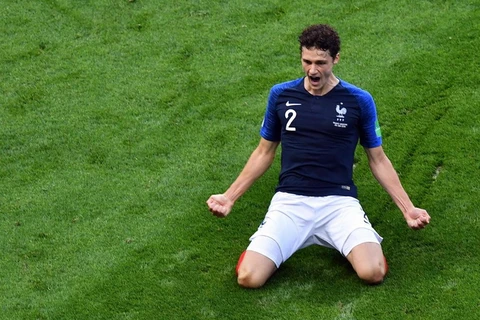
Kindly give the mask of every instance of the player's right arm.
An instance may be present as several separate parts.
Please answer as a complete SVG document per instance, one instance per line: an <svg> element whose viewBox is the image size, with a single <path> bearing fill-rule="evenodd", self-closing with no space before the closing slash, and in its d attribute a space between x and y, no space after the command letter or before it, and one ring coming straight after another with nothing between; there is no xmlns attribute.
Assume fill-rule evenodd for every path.
<svg viewBox="0 0 480 320"><path fill-rule="evenodd" d="M228 215L237 199L241 197L251 186L254 182L266 172L273 162L274 160L279 141L271 141L261 138L259 143L255 150L252 153L243 169L237 178L223 194L212 195L207 201L207 205L212 214L218 217L224 217Z"/></svg>

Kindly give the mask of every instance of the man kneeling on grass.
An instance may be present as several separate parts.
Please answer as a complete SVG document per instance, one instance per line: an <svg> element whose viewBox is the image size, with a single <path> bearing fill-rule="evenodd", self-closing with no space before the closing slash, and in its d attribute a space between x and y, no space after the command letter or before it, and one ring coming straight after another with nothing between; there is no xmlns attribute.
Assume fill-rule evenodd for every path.
<svg viewBox="0 0 480 320"><path fill-rule="evenodd" d="M382 147L382 140L374 100L368 92L338 78L332 72L334 66L339 62L340 40L336 31L326 24L308 26L300 35L301 62L305 75L301 78L275 85L271 89L263 122L260 132L260 141L236 180L223 194L214 194L206 201L210 211L217 217L224 217L229 214L236 200L244 194L257 178L263 175L273 162L278 145L282 143L281 168L279 182L265 218L256 232L251 236L249 246L240 257L236 270L239 284L246 288L260 288L282 264L299 249L312 245L319 245L335 249L347 258L360 278L370 284L377 284L383 281L388 268L381 246L382 237L373 229L357 198L357 189L352 180L354 153L359 140L365 150L372 173L400 209L410 229L422 229L430 222L430 216L425 210L415 207L402 186L397 174Z"/></svg>

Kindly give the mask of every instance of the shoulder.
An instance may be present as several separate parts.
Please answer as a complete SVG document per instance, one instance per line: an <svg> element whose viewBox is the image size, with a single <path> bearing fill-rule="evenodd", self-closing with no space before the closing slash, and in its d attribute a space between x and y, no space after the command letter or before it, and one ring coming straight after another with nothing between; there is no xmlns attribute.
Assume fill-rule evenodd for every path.
<svg viewBox="0 0 480 320"><path fill-rule="evenodd" d="M290 91L293 89L295 92L295 88L299 88L299 87L303 86L303 77L297 79L284 82L276 84L272 87L271 87L269 96L268 101L270 106L273 107L280 96L286 92Z"/></svg>
<svg viewBox="0 0 480 320"><path fill-rule="evenodd" d="M354 85L343 80L340 80L340 85L351 94L356 98L360 105L368 105L373 104L373 98L371 94L367 91Z"/></svg>
<svg viewBox="0 0 480 320"><path fill-rule="evenodd" d="M303 77L297 79L284 82L276 84L270 89L271 94L275 94L278 95L284 91L288 89L297 87L298 86L303 83Z"/></svg>

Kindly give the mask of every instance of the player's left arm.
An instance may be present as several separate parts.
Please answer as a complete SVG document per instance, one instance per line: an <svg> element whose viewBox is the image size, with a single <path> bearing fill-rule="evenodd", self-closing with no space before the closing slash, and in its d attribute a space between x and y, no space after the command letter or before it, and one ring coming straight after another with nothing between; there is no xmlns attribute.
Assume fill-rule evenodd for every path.
<svg viewBox="0 0 480 320"><path fill-rule="evenodd" d="M375 178L391 197L395 203L402 212L409 227L416 230L424 228L430 221L430 217L426 210L415 207L403 187L398 176L398 175L391 162L383 150L382 146L371 148L364 148L368 158L370 168Z"/></svg>

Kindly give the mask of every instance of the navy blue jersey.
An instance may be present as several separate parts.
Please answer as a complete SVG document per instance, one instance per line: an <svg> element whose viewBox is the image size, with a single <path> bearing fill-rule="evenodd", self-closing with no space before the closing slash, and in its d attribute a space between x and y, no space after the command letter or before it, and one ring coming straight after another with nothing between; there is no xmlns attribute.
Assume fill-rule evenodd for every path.
<svg viewBox="0 0 480 320"><path fill-rule="evenodd" d="M281 169L277 191L287 192L300 195L313 196L343 195L357 197L357 189L352 180L354 152L359 141L362 146L369 148L378 147L382 143L380 131L378 124L375 104L372 97L368 92L341 80L332 90L323 96L315 96L309 93L304 87L304 78L274 85L270 92L266 112L260 133L263 138L270 141L280 141L282 150L281 159Z"/></svg>

